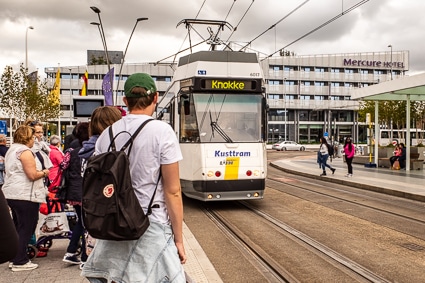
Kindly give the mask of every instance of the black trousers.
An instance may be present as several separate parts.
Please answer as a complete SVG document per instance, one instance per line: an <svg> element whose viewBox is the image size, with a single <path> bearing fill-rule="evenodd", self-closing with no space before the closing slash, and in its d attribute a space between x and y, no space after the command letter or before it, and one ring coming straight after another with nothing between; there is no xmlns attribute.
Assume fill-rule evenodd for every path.
<svg viewBox="0 0 425 283"><path fill-rule="evenodd" d="M352 165L353 157L349 158L346 158L346 161L348 169L348 174L353 174L353 169Z"/></svg>
<svg viewBox="0 0 425 283"><path fill-rule="evenodd" d="M399 159L399 156L393 156L389 158L391 166L392 167L395 161Z"/></svg>
<svg viewBox="0 0 425 283"><path fill-rule="evenodd" d="M19 239L18 242L18 250L17 254L13 259L13 263L17 265L23 265L29 261L27 254L27 247L32 235L34 232L38 221L39 203L29 201L8 199L7 202L12 211L13 219Z"/></svg>
<svg viewBox="0 0 425 283"><path fill-rule="evenodd" d="M16 256L18 249L18 235L15 228L9 209L7 202L0 187L0 221L1 225L0 232L0 264L12 260Z"/></svg>

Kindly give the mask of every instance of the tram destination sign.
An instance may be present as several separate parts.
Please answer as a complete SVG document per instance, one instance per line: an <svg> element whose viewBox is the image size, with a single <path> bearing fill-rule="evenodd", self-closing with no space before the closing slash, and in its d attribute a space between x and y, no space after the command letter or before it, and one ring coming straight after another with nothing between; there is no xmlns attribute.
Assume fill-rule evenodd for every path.
<svg viewBox="0 0 425 283"><path fill-rule="evenodd" d="M196 78L194 87L195 91L217 91L222 92L220 91L231 92L261 92L261 79L248 79L226 78Z"/></svg>

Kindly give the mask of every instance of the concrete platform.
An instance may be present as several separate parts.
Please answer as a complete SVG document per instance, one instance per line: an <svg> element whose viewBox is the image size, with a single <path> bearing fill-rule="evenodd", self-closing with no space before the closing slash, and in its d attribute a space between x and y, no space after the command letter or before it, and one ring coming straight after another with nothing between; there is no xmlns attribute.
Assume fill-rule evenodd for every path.
<svg viewBox="0 0 425 283"><path fill-rule="evenodd" d="M69 242L67 239L53 240L53 244L48 253L48 256L43 258L36 258L31 261L40 265L37 269L30 271L12 272L8 267L8 263L0 264L0 282L35 283L41 282L44 283L71 283L90 282L80 275L81 271L78 265L73 265L63 262L62 260ZM183 230L184 242L188 258L187 262L184 266L185 272L197 283L221 283L223 282L199 244L187 226L184 225Z"/></svg>
<svg viewBox="0 0 425 283"><path fill-rule="evenodd" d="M322 172L318 165L316 152L312 152L312 156L305 156L294 158L289 158L273 161L271 165L284 171L327 181L348 185L359 188L411 199L414 200L425 202L425 189L424 185L425 177L425 170L392 170L388 168L370 168L360 164L353 164L353 176L350 178L344 176L347 174L347 167L342 158L334 158L332 162L327 162L336 169L334 176L328 168L327 170L327 176L319 177Z"/></svg>

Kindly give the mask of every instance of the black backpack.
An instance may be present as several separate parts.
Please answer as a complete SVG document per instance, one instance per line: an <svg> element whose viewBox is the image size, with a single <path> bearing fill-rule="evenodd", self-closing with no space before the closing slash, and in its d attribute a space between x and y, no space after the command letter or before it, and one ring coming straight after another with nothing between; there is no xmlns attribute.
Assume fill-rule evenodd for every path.
<svg viewBox="0 0 425 283"><path fill-rule="evenodd" d="M139 239L149 226L149 221L148 216L151 212L151 207L154 196L153 195L148 207L148 212L145 216L143 209L139 203L132 184L129 166L129 156L134 139L144 126L154 119L149 119L140 126L133 135L124 130L113 137L112 126L108 128L111 142L107 152L94 156L89 158L86 169L83 176L83 192L82 205L83 211L82 216L84 225L89 234L93 237L98 239L122 241ZM115 149L115 138L122 133L130 134L130 138L119 151ZM124 153L128 147L128 154Z"/></svg>
<svg viewBox="0 0 425 283"><path fill-rule="evenodd" d="M333 157L334 155L334 146L330 144L327 144L329 156Z"/></svg>

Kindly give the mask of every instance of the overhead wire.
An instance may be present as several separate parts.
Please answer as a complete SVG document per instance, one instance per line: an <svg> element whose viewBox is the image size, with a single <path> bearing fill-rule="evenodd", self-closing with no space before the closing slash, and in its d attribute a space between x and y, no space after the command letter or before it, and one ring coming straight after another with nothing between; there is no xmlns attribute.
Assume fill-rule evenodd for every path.
<svg viewBox="0 0 425 283"><path fill-rule="evenodd" d="M234 0L230 7L224 20L225 21L227 21L227 19L235 4L237 0ZM220 29L220 27L218 27L217 31L214 36L213 41L214 43L217 40ZM212 47L211 45L210 50L213 50L213 46ZM212 39L212 36L211 37Z"/></svg>
<svg viewBox="0 0 425 283"><path fill-rule="evenodd" d="M281 19L259 35L257 36L246 44L246 45L242 47L239 51L241 51L249 45L254 41L266 33L270 30L272 29L278 24L288 17L292 14L299 9L308 2L310 1L308 0L306 0L298 6L288 14Z"/></svg>
<svg viewBox="0 0 425 283"><path fill-rule="evenodd" d="M263 61L284 49L299 41L304 38L320 29L331 23L346 14L347 14L357 8L369 1L370 0L364 0L357 3L346 10L341 12L341 13L329 20L317 27L302 36L276 51L267 56L263 59L260 61Z"/></svg>
<svg viewBox="0 0 425 283"><path fill-rule="evenodd" d="M176 56L173 58L172 65L175 62L176 58L177 55L182 52L181 49L183 46L189 34L188 32L185 37L180 47L178 52L170 56L156 62L158 63L162 61L171 57ZM207 0L204 0L195 17L195 19L197 19ZM183 51L185 51L191 48L188 48ZM206 40L202 41L205 42L205 41ZM203 39L202 36L201 38Z"/></svg>
<svg viewBox="0 0 425 283"><path fill-rule="evenodd" d="M234 33L237 29L240 24L245 17L252 6L255 0L252 0L251 4L250 4L241 18L227 39L226 42L229 42L229 40Z"/></svg>

